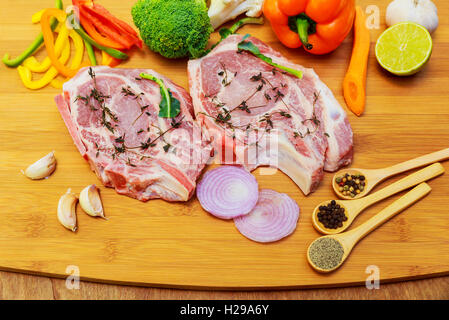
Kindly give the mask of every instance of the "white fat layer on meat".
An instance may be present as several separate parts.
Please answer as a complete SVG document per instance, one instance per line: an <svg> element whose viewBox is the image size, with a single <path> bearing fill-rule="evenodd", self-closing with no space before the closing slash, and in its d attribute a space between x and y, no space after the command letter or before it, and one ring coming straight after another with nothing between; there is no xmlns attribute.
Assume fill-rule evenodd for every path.
<svg viewBox="0 0 449 320"><path fill-rule="evenodd" d="M291 178L306 195L311 192L312 179L308 172L303 170L298 170L298 168L315 168L316 164L313 158L305 157L298 153L294 146L284 133L284 130L278 130L274 129L269 135L265 135L258 144L263 147L252 146L236 147L236 155L242 164L251 164L247 169L252 170L260 166L265 166L276 167Z"/></svg>
<svg viewBox="0 0 449 320"><path fill-rule="evenodd" d="M278 168L292 179L299 187L306 196L311 192L311 186L312 180L309 174L302 170L297 170L298 167L309 167L313 166L311 158L301 157L294 147L292 143L286 138L284 134L280 134L278 137L278 143L280 152L277 159L278 163Z"/></svg>
<svg viewBox="0 0 449 320"><path fill-rule="evenodd" d="M177 180L172 176L162 169L158 170L158 176L156 181L147 188L143 193L144 198L153 198L153 195L161 195L166 194L171 196L176 195L177 198L176 201L187 201L189 198L189 193L187 189Z"/></svg>
<svg viewBox="0 0 449 320"><path fill-rule="evenodd" d="M338 170L341 165L339 155L340 151L336 133L338 129L334 130L328 126L331 125L335 128L346 118L346 114L339 104L335 97L329 88L321 82L317 83L317 84L320 89L321 93L320 98L326 101L326 106L322 115L324 122L326 124L326 131L330 133L328 138L328 148L326 155L324 170L332 172ZM351 134L350 139L352 142L353 132L351 131L345 134ZM345 166L350 163L344 163Z"/></svg>

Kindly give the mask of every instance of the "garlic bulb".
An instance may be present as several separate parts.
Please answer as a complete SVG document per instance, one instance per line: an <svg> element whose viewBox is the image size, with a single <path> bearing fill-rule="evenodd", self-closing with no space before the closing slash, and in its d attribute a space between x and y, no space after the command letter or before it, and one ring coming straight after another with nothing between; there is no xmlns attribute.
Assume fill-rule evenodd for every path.
<svg viewBox="0 0 449 320"><path fill-rule="evenodd" d="M33 180L36 180L43 179L51 175L54 171L56 167L56 159L54 155L54 151L32 164L25 170L24 174L29 178Z"/></svg>
<svg viewBox="0 0 449 320"><path fill-rule="evenodd" d="M395 0L390 3L387 9L386 18L387 25L390 26L402 22L408 21L417 23L423 26L431 33L437 29L439 23L437 6L430 0Z"/></svg>

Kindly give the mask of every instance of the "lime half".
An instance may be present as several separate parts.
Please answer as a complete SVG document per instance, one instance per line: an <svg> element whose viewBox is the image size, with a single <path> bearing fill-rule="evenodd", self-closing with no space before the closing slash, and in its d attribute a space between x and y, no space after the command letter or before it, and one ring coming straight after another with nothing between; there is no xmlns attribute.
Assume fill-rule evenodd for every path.
<svg viewBox="0 0 449 320"><path fill-rule="evenodd" d="M406 76L414 74L421 70L425 65L429 59L432 53L433 43L430 33L421 25L411 22L404 22L393 25L383 32L377 41L375 51L378 62L383 68L396 75L402 76Z"/></svg>

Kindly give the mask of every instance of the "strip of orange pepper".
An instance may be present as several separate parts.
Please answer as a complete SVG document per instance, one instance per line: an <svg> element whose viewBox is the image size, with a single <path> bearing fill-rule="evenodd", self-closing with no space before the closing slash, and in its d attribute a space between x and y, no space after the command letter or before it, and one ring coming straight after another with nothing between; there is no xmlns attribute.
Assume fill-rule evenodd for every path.
<svg viewBox="0 0 449 320"><path fill-rule="evenodd" d="M302 46L310 53L319 55L329 53L335 50L343 41L351 30L353 25L355 14L355 0L265 0L263 10L265 17L269 20L273 30L281 42L286 46L290 48L298 48Z"/></svg>
<svg viewBox="0 0 449 320"><path fill-rule="evenodd" d="M54 38L53 33L50 27L50 18L54 17L61 23L65 23L66 18L66 14L63 10L56 9L50 8L52 9L47 9L43 12L41 20L41 24L44 41L47 53L53 65L60 73L66 77L70 78L74 76L83 65L77 68L73 69L69 68L59 61L58 57L56 54L55 49Z"/></svg>

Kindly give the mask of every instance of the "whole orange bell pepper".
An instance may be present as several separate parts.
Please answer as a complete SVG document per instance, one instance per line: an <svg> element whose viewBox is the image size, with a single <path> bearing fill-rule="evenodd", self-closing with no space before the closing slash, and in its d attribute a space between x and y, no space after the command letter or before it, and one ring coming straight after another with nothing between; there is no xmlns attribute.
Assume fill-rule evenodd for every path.
<svg viewBox="0 0 449 320"><path fill-rule="evenodd" d="M290 48L298 48L302 46L309 52L313 54L326 54L335 50L343 41L351 30L353 25L355 14L355 0L265 0L263 10L265 17L269 20L273 30L281 42L286 46Z"/></svg>

